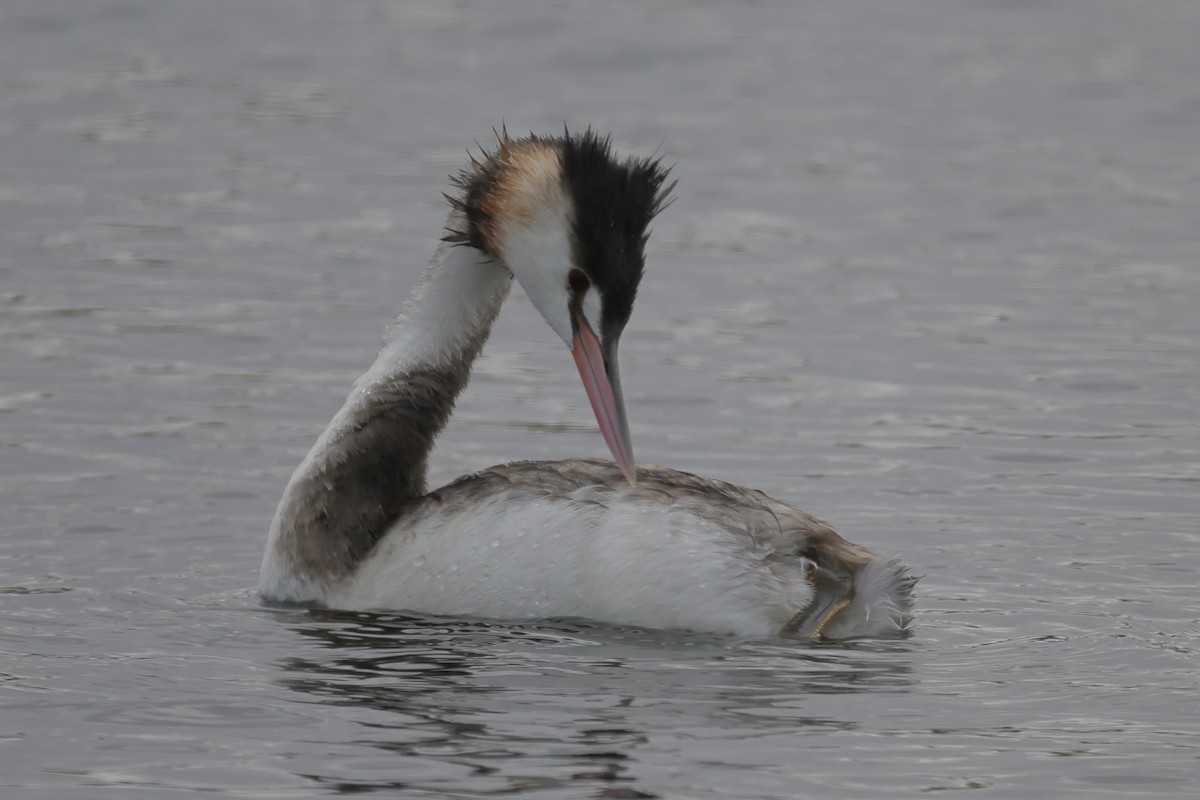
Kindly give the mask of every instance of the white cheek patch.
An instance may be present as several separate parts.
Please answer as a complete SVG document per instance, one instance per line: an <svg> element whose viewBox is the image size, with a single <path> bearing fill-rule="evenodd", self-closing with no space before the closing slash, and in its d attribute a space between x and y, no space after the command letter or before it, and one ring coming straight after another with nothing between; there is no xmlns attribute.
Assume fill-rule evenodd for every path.
<svg viewBox="0 0 1200 800"><path fill-rule="evenodd" d="M541 207L536 214L503 231L501 244L505 263L513 273L531 301L554 331L569 345L572 337L567 279L572 257L570 242L567 233L569 222L564 208Z"/></svg>
<svg viewBox="0 0 1200 800"><path fill-rule="evenodd" d="M569 274L573 266L572 236L574 205L563 181L560 155L557 148L532 147L513 152L511 161L503 172L499 187L494 188L495 242L501 259L522 286L530 300L555 332L570 346L573 336ZM597 297L590 302L594 309L588 319L594 325L599 319L599 301Z"/></svg>
<svg viewBox="0 0 1200 800"><path fill-rule="evenodd" d="M592 285L584 295L581 306L584 317L598 338L601 336L601 305L599 291Z"/></svg>

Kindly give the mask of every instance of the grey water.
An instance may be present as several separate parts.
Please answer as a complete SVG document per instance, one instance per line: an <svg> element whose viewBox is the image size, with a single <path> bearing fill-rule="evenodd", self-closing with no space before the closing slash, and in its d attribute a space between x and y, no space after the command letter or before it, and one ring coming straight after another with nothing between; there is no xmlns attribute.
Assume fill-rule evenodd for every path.
<svg viewBox="0 0 1200 800"><path fill-rule="evenodd" d="M394 797L682 798L904 797L1194 797L1200 765L1200 7L1190 0L633 3L133 0L6 0L0 7L0 797L11 798L309 797L362 792ZM611 132L618 150L674 163L678 200L656 222L638 305L623 341L623 378L638 458L758 487L825 519L850 539L906 560L922 577L912 638L831 646L629 629L568 620L523 623L264 608L253 590L267 528L286 479L376 351L382 331L431 254L446 212L446 180L495 126L554 133L565 124ZM434 458L433 483L501 461L605 454L567 352L518 292L509 303Z"/></svg>

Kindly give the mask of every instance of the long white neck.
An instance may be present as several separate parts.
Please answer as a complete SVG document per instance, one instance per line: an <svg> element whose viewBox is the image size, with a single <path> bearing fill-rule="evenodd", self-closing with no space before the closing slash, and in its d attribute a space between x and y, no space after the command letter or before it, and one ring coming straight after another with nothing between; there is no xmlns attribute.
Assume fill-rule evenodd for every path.
<svg viewBox="0 0 1200 800"><path fill-rule="evenodd" d="M273 521L259 582L266 596L301 601L319 597L321 588L349 573L397 518L406 504L424 495L427 460L437 435L444 427L512 284L511 271L474 249L442 243L425 274L400 311L375 362L355 384L349 397L291 478Z"/></svg>

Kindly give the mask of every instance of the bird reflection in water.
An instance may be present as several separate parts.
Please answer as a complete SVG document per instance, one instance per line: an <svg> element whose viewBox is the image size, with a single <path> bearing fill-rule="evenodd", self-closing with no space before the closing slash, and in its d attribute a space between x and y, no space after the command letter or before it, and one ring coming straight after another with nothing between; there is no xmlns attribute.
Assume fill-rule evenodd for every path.
<svg viewBox="0 0 1200 800"><path fill-rule="evenodd" d="M373 774L303 773L308 780L339 791L399 790L443 792L457 781L486 792L522 793L595 784L594 798L658 798L640 766L664 758L663 744L706 730L752 730L752 734L855 730L857 721L802 714L806 696L821 694L903 691L913 684L909 641L867 642L851 645L813 645L669 633L573 620L517 624L319 610L280 612L298 615L291 627L304 641L299 654L283 660L280 683L320 701L350 733L338 743L353 747L353 760L370 763ZM398 756L382 768L362 753L362 745ZM314 760L300 758L301 770L313 770Z"/></svg>

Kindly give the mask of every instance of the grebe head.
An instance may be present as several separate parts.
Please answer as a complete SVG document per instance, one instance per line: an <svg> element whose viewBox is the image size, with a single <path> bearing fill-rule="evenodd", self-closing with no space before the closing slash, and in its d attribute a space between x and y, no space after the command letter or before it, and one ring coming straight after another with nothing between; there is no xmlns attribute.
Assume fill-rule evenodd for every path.
<svg viewBox="0 0 1200 800"><path fill-rule="evenodd" d="M644 248L652 218L664 207L673 184L666 184L668 170L656 159L615 160L608 139L586 130L583 134L513 140L501 133L497 150L474 163L456 179L462 196L450 200L465 216L465 230L450 230L446 240L478 249L510 269L540 314L571 349L602 433L616 461L631 484L635 482L633 454L621 390L617 358L618 340L629 318L644 267Z"/></svg>

